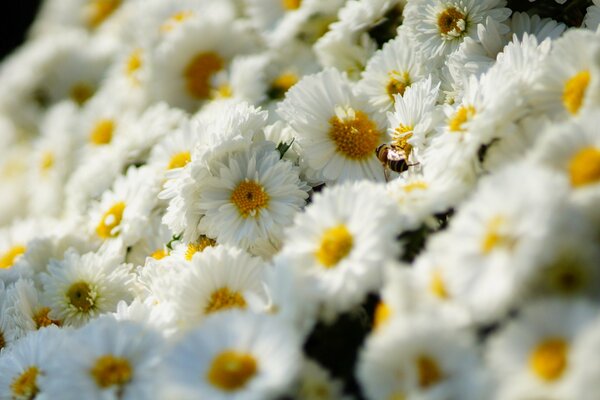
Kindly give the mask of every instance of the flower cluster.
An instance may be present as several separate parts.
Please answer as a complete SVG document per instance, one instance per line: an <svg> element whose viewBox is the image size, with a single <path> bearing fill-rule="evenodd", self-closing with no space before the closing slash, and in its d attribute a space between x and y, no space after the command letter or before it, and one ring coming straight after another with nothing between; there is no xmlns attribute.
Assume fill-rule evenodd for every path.
<svg viewBox="0 0 600 400"><path fill-rule="evenodd" d="M591 357L600 347L600 1L413 0L45 0L25 44L3 62L0 77L0 399L462 399L594 399L599 389L600 369Z"/></svg>

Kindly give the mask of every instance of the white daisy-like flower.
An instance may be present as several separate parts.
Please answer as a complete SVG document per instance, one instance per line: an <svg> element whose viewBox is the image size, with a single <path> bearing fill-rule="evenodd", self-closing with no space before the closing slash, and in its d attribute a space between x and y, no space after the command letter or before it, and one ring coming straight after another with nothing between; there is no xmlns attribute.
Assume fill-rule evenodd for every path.
<svg viewBox="0 0 600 400"><path fill-rule="evenodd" d="M91 253L80 255L70 250L65 253L65 257L63 261L51 260L48 269L48 273L41 274L41 280L43 284L43 301L52 309L48 315L52 319L61 321L66 325L79 326L101 314L114 311L120 300L131 301L131 287L132 277L125 269L120 267L121 256L112 254L106 255Z"/></svg>
<svg viewBox="0 0 600 400"><path fill-rule="evenodd" d="M113 190L104 192L100 201L90 212L91 219L90 224L90 231L94 233L98 239L108 244L113 243L124 248L135 244L142 236L152 210L157 205L159 188L157 176L151 168L147 167L136 168L130 166L126 175L118 178L114 183Z"/></svg>
<svg viewBox="0 0 600 400"><path fill-rule="evenodd" d="M53 327L49 327L31 333L11 346L9 351L0 352L0 398L5 399L25 400L27 399L44 398L47 394L41 383L42 377L50 371L50 365L56 354L66 350L68 345L66 344L69 337L66 331Z"/></svg>
<svg viewBox="0 0 600 400"><path fill-rule="evenodd" d="M286 98L279 106L278 112L292 127L297 133L296 137L309 167L320 172L326 182L331 182L362 179L383 180L384 176L382 165L377 158L375 150L385 141L385 124L380 113L370 113L371 107L361 98L354 95L349 82L336 70L328 69L320 73L305 77L287 93Z"/></svg>
<svg viewBox="0 0 600 400"><path fill-rule="evenodd" d="M10 196L5 196L0 211L0 225L4 226L8 224L16 218L25 216L27 212L28 196L28 190L27 186L23 184L28 178L29 165L32 159L32 152L29 146L25 145L13 145L12 142L10 146L0 151L0 190L4 193L10 193ZM2 128L7 128L6 124L2 123ZM8 135L11 130L7 130Z"/></svg>
<svg viewBox="0 0 600 400"><path fill-rule="evenodd" d="M495 398L510 399L559 397L564 398L575 398L578 389L576 385L577 371L585 370L588 366L578 364L575 355L578 351L579 339L593 322L597 320L597 311L593 305L583 302L565 302L553 300L547 300L532 304L523 309L517 318L490 339L486 356L489 367L497 383L497 392Z"/></svg>
<svg viewBox="0 0 600 400"><path fill-rule="evenodd" d="M378 331L369 337L361 353L357 369L357 376L368 399L422 398L427 399L451 398L472 399L484 398L488 386L485 372L476 350L473 338L468 333L455 329L450 322L442 320L433 320L423 315L411 318L398 318L389 329Z"/></svg>
<svg viewBox="0 0 600 400"><path fill-rule="evenodd" d="M592 109L599 105L600 63L596 60L595 55L600 49L596 35L588 30L580 29L569 30L569 31L553 43L553 47L542 66L542 70L536 83L535 91L532 95L530 100L531 104L535 109L552 116L557 120L562 120L574 116L587 109Z"/></svg>
<svg viewBox="0 0 600 400"><path fill-rule="evenodd" d="M401 246L396 237L404 225L391 198L386 193L384 187L370 182L338 185L314 196L313 201L303 213L297 215L293 224L286 232L286 237L281 252L299 273L308 280L308 286L313 289L315 299L322 304L325 317L333 317L336 313L346 311L361 302L369 291L376 290L381 284L383 265L400 254Z"/></svg>
<svg viewBox="0 0 600 400"><path fill-rule="evenodd" d="M431 71L427 62L422 58L421 54L413 44L411 39L405 31L401 31L394 39L386 43L368 62L360 80L356 86L356 90L364 94L369 98L369 102L377 109L382 112L390 110L394 105L396 95L403 96L406 89L413 84L431 77Z"/></svg>
<svg viewBox="0 0 600 400"><path fill-rule="evenodd" d="M547 38L554 40L559 38L568 27L564 24L549 18L541 18L537 14L531 15L524 12L514 12L511 17L510 24L511 32L521 40L522 40L525 34L531 35L535 36L538 41L541 42Z"/></svg>
<svg viewBox="0 0 600 400"><path fill-rule="evenodd" d="M234 245L250 250L256 242L262 239L267 239L275 243L279 242L284 227L290 225L295 214L305 204L308 188L304 182L300 181L298 168L286 160L281 160L281 155L272 142L265 142L253 146L241 153L233 153L228 157L210 166L210 174L197 180L197 184L202 188L197 203L203 215L198 228L209 236L216 238L219 243Z"/></svg>
<svg viewBox="0 0 600 400"><path fill-rule="evenodd" d="M151 67L151 77L148 84L152 100L162 100L172 105L192 111L211 97L217 75L223 72L233 57L243 52L250 52L252 45L251 36L227 20L214 21L202 16L184 24L177 30L163 39L152 54Z"/></svg>
<svg viewBox="0 0 600 400"><path fill-rule="evenodd" d="M184 326L192 326L212 314L231 309L257 309L256 305L264 304L265 298L263 279L264 264L261 259L252 257L238 249L219 246L215 248L207 248L203 251L195 254L192 258L189 267L176 277L175 286L177 290L172 290L171 299L180 322Z"/></svg>
<svg viewBox="0 0 600 400"><path fill-rule="evenodd" d="M467 37L477 40L477 25L484 22L488 16L499 22L504 22L511 14L510 9L504 7L507 1L501 0L416 0L408 3L405 12L405 24L410 32L421 47L424 53L430 56L447 55L455 51L463 40Z"/></svg>
<svg viewBox="0 0 600 400"><path fill-rule="evenodd" d="M146 258L150 257L154 259L159 260L169 255L171 251L167 246L173 238L173 233L167 226L162 223L162 213L160 210L152 213L149 217L143 235L138 242L129 248L126 257L126 262L139 266L145 265Z"/></svg>
<svg viewBox="0 0 600 400"><path fill-rule="evenodd" d="M275 398L288 390L295 379L299 369L300 357L300 343L294 331L277 319L266 315L229 311L208 318L204 324L190 332L172 347L166 358L163 384L166 398L188 399L209 398L217 400L226 399L241 399Z"/></svg>
<svg viewBox="0 0 600 400"><path fill-rule="evenodd" d="M300 372L299 384L293 392L293 399L298 400L310 399L313 400L349 400L354 397L344 395L343 392L342 382L338 379L334 379L328 371L316 362L310 359L304 359L302 363L302 368Z"/></svg>
<svg viewBox="0 0 600 400"><path fill-rule="evenodd" d="M591 5L587 8L587 12L584 18L583 24L589 29L597 31L600 24L600 0L593 0L593 5Z"/></svg>
<svg viewBox="0 0 600 400"><path fill-rule="evenodd" d="M152 398L157 394L163 341L160 335L142 325L129 321L118 321L108 315L93 321L73 333L69 339L69 351L65 351L59 356L54 355L46 373L41 378L41 386L50 398L75 399L105 399L109 398L132 399Z"/></svg>

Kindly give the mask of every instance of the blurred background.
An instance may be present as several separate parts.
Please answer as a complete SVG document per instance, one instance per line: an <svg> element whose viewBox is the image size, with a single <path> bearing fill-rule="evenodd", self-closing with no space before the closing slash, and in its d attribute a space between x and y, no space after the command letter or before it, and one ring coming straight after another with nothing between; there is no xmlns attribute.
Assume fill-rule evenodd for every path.
<svg viewBox="0 0 600 400"><path fill-rule="evenodd" d="M24 41L27 30L33 21L42 0L18 0L18 2L14 2L10 10L2 13L2 19L3 21L1 25L4 32L0 36L0 59L3 59Z"/></svg>

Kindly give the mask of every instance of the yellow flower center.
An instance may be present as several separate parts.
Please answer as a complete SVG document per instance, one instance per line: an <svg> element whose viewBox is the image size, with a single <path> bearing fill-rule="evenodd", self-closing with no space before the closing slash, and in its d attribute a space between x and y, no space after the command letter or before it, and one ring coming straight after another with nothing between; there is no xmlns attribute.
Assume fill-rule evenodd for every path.
<svg viewBox="0 0 600 400"><path fill-rule="evenodd" d="M160 260L164 258L168 255L168 252L164 249L158 249L151 254L151 257L157 260Z"/></svg>
<svg viewBox="0 0 600 400"><path fill-rule="evenodd" d="M50 307L43 307L34 314L32 318L36 325L37 330L38 329L52 325L61 326L61 321L57 320L54 320L49 317Z"/></svg>
<svg viewBox="0 0 600 400"><path fill-rule="evenodd" d="M320 264L327 268L331 268L335 266L351 252L354 240L352 235L348 230L345 225L341 224L325 230L320 245L316 252L316 257Z"/></svg>
<svg viewBox="0 0 600 400"><path fill-rule="evenodd" d="M283 98L286 92L293 86L298 82L298 77L296 74L287 72L289 73L284 73L275 78L271 83L268 93L269 97L275 99L279 99Z"/></svg>
<svg viewBox="0 0 600 400"><path fill-rule="evenodd" d="M234 291L230 291L228 287L223 287L213 292L204 310L205 314L208 314L233 308L246 309L246 302L243 296L240 292Z"/></svg>
<svg viewBox="0 0 600 400"><path fill-rule="evenodd" d="M137 76L137 73L140 69L142 65L142 49L136 49L131 52L125 64L125 74L133 83L138 84L139 80Z"/></svg>
<svg viewBox="0 0 600 400"><path fill-rule="evenodd" d="M170 17L161 25L160 30L164 33L172 31L179 24L190 18L194 16L194 12L189 10L184 10L174 14Z"/></svg>
<svg viewBox="0 0 600 400"><path fill-rule="evenodd" d="M384 302L380 301L377 305L375 310L374 317L374 329L378 329L386 322L390 319L392 312L391 308Z"/></svg>
<svg viewBox="0 0 600 400"><path fill-rule="evenodd" d="M487 229L482 242L481 247L482 253L487 254L499 247L504 247L510 250L516 245L516 239L502 232L504 225L505 227L506 222L505 218L501 216L495 216L488 222Z"/></svg>
<svg viewBox="0 0 600 400"><path fill-rule="evenodd" d="M537 345L533 350L529 358L529 365L533 372L541 379L549 382L557 380L563 375L568 363L568 344L563 338L549 338Z"/></svg>
<svg viewBox="0 0 600 400"><path fill-rule="evenodd" d="M170 170L172 169L181 168L188 164L191 160L191 155L189 151L185 151L173 155L170 160L168 165L168 169Z"/></svg>
<svg viewBox="0 0 600 400"><path fill-rule="evenodd" d="M224 67L224 61L218 53L211 51L196 54L185 68L183 74L186 84L186 88L190 96L200 100L205 100L209 98L211 94L211 81L212 76Z"/></svg>
<svg viewBox="0 0 600 400"><path fill-rule="evenodd" d="M463 126L476 115L476 110L472 105L468 105L466 106L462 106L458 109L454 115L449 121L449 130L452 132L463 132L467 129Z"/></svg>
<svg viewBox="0 0 600 400"><path fill-rule="evenodd" d="M238 184L238 185L232 192L230 200L237 208L240 214L244 218L248 218L249 216L256 217L259 215L260 210L268 206L270 198L264 189L264 187L256 182L247 179Z"/></svg>
<svg viewBox="0 0 600 400"><path fill-rule="evenodd" d="M74 307L78 311L86 313L90 311L95 305L96 296L94 292L88 283L83 281L79 281L72 284L69 288L66 293L66 297L69 304Z"/></svg>
<svg viewBox="0 0 600 400"><path fill-rule="evenodd" d="M568 167L571 185L574 187L580 187L597 183L600 179L600 148L590 147L586 147L577 152L571 159Z"/></svg>
<svg viewBox="0 0 600 400"><path fill-rule="evenodd" d="M99 120L93 128L90 134L90 140L92 144L97 145L105 145L110 143L112 139L113 133L115 128L115 124L113 120L109 119L103 119Z"/></svg>
<svg viewBox="0 0 600 400"><path fill-rule="evenodd" d="M440 382L443 378L442 372L439 366L436 361L432 358L426 355L421 355L415 360L418 374L418 383L420 387L424 389L432 386Z"/></svg>
<svg viewBox="0 0 600 400"><path fill-rule="evenodd" d="M445 300L449 298L449 295L446 288L442 275L440 271L436 269L432 272L431 277L429 288L432 293L439 298Z"/></svg>
<svg viewBox="0 0 600 400"><path fill-rule="evenodd" d="M295 10L301 7L302 0L281 0L282 5L284 9L289 10Z"/></svg>
<svg viewBox="0 0 600 400"><path fill-rule="evenodd" d="M229 350L225 350L216 356L213 360L207 374L208 381L216 387L222 390L231 392L242 388L246 385L248 381L254 377L258 370L256 359L250 354Z"/></svg>
<svg viewBox="0 0 600 400"><path fill-rule="evenodd" d="M100 238L104 239L113 238L119 235L119 232L116 228L120 225L123 215L126 206L124 202L117 202L105 212L100 222L96 228L96 232Z"/></svg>
<svg viewBox="0 0 600 400"><path fill-rule="evenodd" d="M69 95L70 99L78 105L81 106L87 102L94 94L94 89L90 84L80 82L73 85L70 90Z"/></svg>
<svg viewBox="0 0 600 400"><path fill-rule="evenodd" d="M40 161L40 168L41 172L45 174L46 173L53 167L55 161L53 153L49 151L45 151L41 156Z"/></svg>
<svg viewBox="0 0 600 400"><path fill-rule="evenodd" d="M7 251L4 254L0 255L0 269L10 269L13 265L17 258L26 252L26 247L21 245L15 245Z"/></svg>
<svg viewBox="0 0 600 400"><path fill-rule="evenodd" d="M422 181L415 181L404 185L402 189L404 190L404 192L408 193L412 192L416 190L425 190L428 188L428 184L426 182Z"/></svg>
<svg viewBox="0 0 600 400"><path fill-rule="evenodd" d="M332 117L330 120L329 138L336 144L337 152L350 159L355 160L363 160L373 156L381 138L381 134L376 125L367 115L361 111L355 111L351 109L343 119L337 116Z"/></svg>
<svg viewBox="0 0 600 400"><path fill-rule="evenodd" d="M438 16L438 28L443 38L447 39L460 37L466 29L466 16L460 11L454 7L449 7L441 12Z"/></svg>
<svg viewBox="0 0 600 400"><path fill-rule="evenodd" d="M121 4L121 0L90 0L87 7L86 12L86 17L87 23L90 28L95 28L102 24L106 19L112 15Z"/></svg>
<svg viewBox="0 0 600 400"><path fill-rule="evenodd" d="M186 250L185 255L185 260L191 261L195 253L201 252L208 247L213 247L217 245L215 240L204 235L201 235L196 242L189 243Z"/></svg>
<svg viewBox="0 0 600 400"><path fill-rule="evenodd" d="M233 89L230 84L225 83L220 85L219 85L217 89L213 90L212 89L211 96L213 99L218 99L229 98L233 97Z"/></svg>
<svg viewBox="0 0 600 400"><path fill-rule="evenodd" d="M37 386L37 378L39 371L36 366L31 366L24 371L24 372L13 380L10 387L12 392L12 398L17 399L34 399L36 396L39 390Z"/></svg>
<svg viewBox="0 0 600 400"><path fill-rule="evenodd" d="M129 382L133 376L133 370L128 360L124 358L110 355L105 355L98 358L90 371L90 373L98 386L102 388L107 388L113 386L121 386Z"/></svg>
<svg viewBox="0 0 600 400"><path fill-rule="evenodd" d="M389 73L390 79L386 87L387 93L392 102L395 102L394 95L398 94L403 96L406 89L408 87L411 85L411 80L408 72L403 72L393 71Z"/></svg>
<svg viewBox="0 0 600 400"><path fill-rule="evenodd" d="M590 73L587 69L576 74L566 81L563 92L562 99L565 108L572 114L577 114L583 103L587 88L591 78Z"/></svg>

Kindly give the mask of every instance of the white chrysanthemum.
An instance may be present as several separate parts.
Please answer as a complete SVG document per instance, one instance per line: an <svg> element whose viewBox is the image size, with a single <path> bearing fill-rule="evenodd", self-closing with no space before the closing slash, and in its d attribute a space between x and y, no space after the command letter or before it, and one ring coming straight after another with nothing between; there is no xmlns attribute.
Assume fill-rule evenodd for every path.
<svg viewBox="0 0 600 400"><path fill-rule="evenodd" d="M538 266L547 262L550 255L546 247L561 234L564 221L569 217L566 204L567 182L561 177L533 163L521 162L508 167L482 180L473 196L465 202L451 221L445 248L449 267L446 281L456 295L456 300L471 310L475 319L489 321L503 315L518 303Z"/></svg>
<svg viewBox="0 0 600 400"><path fill-rule="evenodd" d="M530 102L535 109L546 113L552 116L557 120L562 120L574 116L587 109L597 107L599 103L598 97L600 81L600 64L595 56L600 49L596 35L588 30L580 29L574 29L569 31L553 43L553 47L542 66L542 70L536 83L536 91L531 97Z"/></svg>
<svg viewBox="0 0 600 400"><path fill-rule="evenodd" d="M392 40L388 42L371 58L362 74L362 78L356 86L356 90L366 95L373 106L382 112L390 110L394 105L396 95L403 96L406 89L413 84L431 77L431 71L427 62L421 57L421 53L412 44L411 39L403 30Z"/></svg>
<svg viewBox="0 0 600 400"><path fill-rule="evenodd" d="M134 244L142 237L151 212L158 200L157 196L159 189L158 180L155 171L148 167L142 167L138 169L130 166L126 176L119 177L114 183L113 190L104 192L100 201L90 212L90 231L96 234L97 238L107 244L114 243L125 248Z"/></svg>
<svg viewBox="0 0 600 400"><path fill-rule="evenodd" d="M241 153L234 153L209 167L210 172L208 176L197 178L197 183L201 189L197 202L199 210L203 215L198 228L221 243L238 246L250 250L257 241L267 239L275 243L279 242L284 227L290 225L295 214L305 203L308 188L304 182L300 181L298 169L288 161L282 160L279 152L271 141L253 146Z"/></svg>
<svg viewBox="0 0 600 400"><path fill-rule="evenodd" d="M281 252L302 277L308 280L308 285L314 292L314 298L323 304L325 317L332 317L338 312L346 311L360 303L369 292L378 288L381 284L383 265L400 254L402 246L396 240L397 234L402 231L403 225L393 202L386 193L384 187L370 182L338 185L314 196L313 201L303 213L297 215L293 225L287 230L283 248Z"/></svg>
<svg viewBox="0 0 600 400"><path fill-rule="evenodd" d="M433 320L424 315L412 318L400 318L392 322L393 326L383 331L372 334L368 339L361 353L357 369L357 376L368 399L422 398L427 399L449 398L474 399L483 399L488 388L486 376L472 339L467 333L456 329L449 322L437 319Z"/></svg>
<svg viewBox="0 0 600 400"><path fill-rule="evenodd" d="M33 165L29 170L29 209L32 215L45 216L57 216L62 210L64 198L64 187L74 165L73 123L76 115L76 109L72 104L63 102L49 109L40 128L41 134L36 144L33 159Z"/></svg>
<svg viewBox="0 0 600 400"><path fill-rule="evenodd" d="M144 230L143 235L138 242L129 248L126 257L126 262L134 264L136 266L143 266L147 257L151 257L155 259L159 260L169 255L171 250L166 246L173 238L173 233L167 226L162 223L162 213L160 210L152 213L149 217Z"/></svg>
<svg viewBox="0 0 600 400"><path fill-rule="evenodd" d="M583 24L589 29L597 31L600 24L600 0L593 0L593 4L587 8L587 12L584 18Z"/></svg>
<svg viewBox="0 0 600 400"><path fill-rule="evenodd" d="M41 386L50 398L73 399L99 399L115 398L132 400L154 397L159 387L160 370L163 342L162 338L155 332L139 324L129 321L118 321L111 317L106 316L93 321L73 333L69 339L69 350L53 357L46 374L41 377Z"/></svg>
<svg viewBox="0 0 600 400"><path fill-rule="evenodd" d="M531 15L524 12L514 12L511 17L510 24L511 32L522 40L525 34L535 36L538 41L541 42L548 38L554 40L559 38L568 27L564 24L549 18L541 18L537 14Z"/></svg>
<svg viewBox="0 0 600 400"><path fill-rule="evenodd" d="M188 268L176 277L175 285L172 289L171 300L182 326L192 326L209 315L234 308L240 309L257 308L252 305L259 305L265 301L263 277L264 263L260 259L252 257L238 249L219 246L215 248L208 248L194 255Z"/></svg>
<svg viewBox="0 0 600 400"><path fill-rule="evenodd" d="M43 301L52 309L48 315L52 319L59 320L68 325L79 326L101 314L114 311L120 300L130 301L132 276L123 268L119 266L122 258L118 255L103 255L92 253L88 253L81 256L73 251L67 251L63 261L51 260L48 268L48 272L41 275L43 286Z"/></svg>
<svg viewBox="0 0 600 400"><path fill-rule="evenodd" d="M568 180L572 191L572 198L578 205L582 207L596 220L600 215L598 211L597 202L600 197L600 135L596 128L600 122L597 112L589 112L576 119L559 125L552 126L537 144L532 155L534 159L540 162Z"/></svg>
<svg viewBox="0 0 600 400"><path fill-rule="evenodd" d="M297 134L296 138L309 167L320 172L324 179L328 182L364 179L383 180L383 169L375 153L376 148L385 141L385 122L378 113L370 114L371 107L362 99L354 95L349 82L337 70L329 69L320 73L304 78L287 93L286 98L279 106L278 113L290 124Z"/></svg>
<svg viewBox="0 0 600 400"><path fill-rule="evenodd" d="M405 12L405 24L417 42L424 53L430 56L447 55L455 51L463 40L467 37L477 40L477 25L484 22L489 16L498 22L504 22L510 15L510 9L502 7L507 3L503 0L416 0L408 3Z"/></svg>
<svg viewBox="0 0 600 400"><path fill-rule="evenodd" d="M63 354L67 348L68 333L55 327L50 327L31 333L17 342L7 351L0 352L0 398L7 399L24 400L38 398L44 398L47 394L45 388L41 383L42 377L49 373L51 363L57 354Z"/></svg>
<svg viewBox="0 0 600 400"><path fill-rule="evenodd" d="M530 305L521 311L518 317L490 339L487 351L487 360L498 386L496 397L500 399L546 398L550 397L573 398L578 389L576 384L577 371L585 370L590 365L577 365L573 356L578 351L579 339L590 325L597 319L597 311L593 305L583 302L564 302L553 300L546 300Z"/></svg>
<svg viewBox="0 0 600 400"><path fill-rule="evenodd" d="M179 332L179 328L175 319L175 313L171 304L165 302L161 303L149 298L142 302L138 297L129 304L123 301L119 302L116 310L113 316L118 320L122 320L133 321L139 324L147 326L149 329L153 329L158 333L167 338L172 336Z"/></svg>
<svg viewBox="0 0 600 400"><path fill-rule="evenodd" d="M50 308L41 301L41 294L38 290L33 281L25 279L21 279L8 288L6 295L6 313L13 328L7 338L10 342L30 334L33 331L52 325L61 326L61 321L53 319L49 317Z"/></svg>
<svg viewBox="0 0 600 400"><path fill-rule="evenodd" d="M28 145L14 145L11 143L8 147L0 150L0 191L3 193L10 193L10 196L4 196L0 210L0 225L4 226L8 224L15 218L26 216L27 211L28 197L28 187L22 183L27 181L28 175L29 165L33 157L31 149ZM7 128L5 124L2 124L1 129Z"/></svg>
<svg viewBox="0 0 600 400"><path fill-rule="evenodd" d="M304 359L302 363L302 368L300 372L299 384L293 392L292 400L303 400L307 399L314 400L351 400L353 397L343 395L343 387L341 381L333 378L329 372L315 361L308 359Z"/></svg>
<svg viewBox="0 0 600 400"><path fill-rule="evenodd" d="M165 377L163 384L166 398L188 399L207 398L218 400L235 398L242 400L275 398L288 390L298 373L300 358L300 344L295 332L279 320L266 315L260 315L230 311L213 316L207 319L205 323L192 331L173 346L166 358L165 367Z"/></svg>
<svg viewBox="0 0 600 400"><path fill-rule="evenodd" d="M210 99L215 89L214 81L219 74L223 72L233 57L241 52L249 52L251 48L250 36L236 25L227 20L214 21L203 16L184 24L177 30L163 39L153 53L151 63L151 76L149 80L149 88L152 99L165 101L171 105L179 107L192 111L205 101Z"/></svg>

